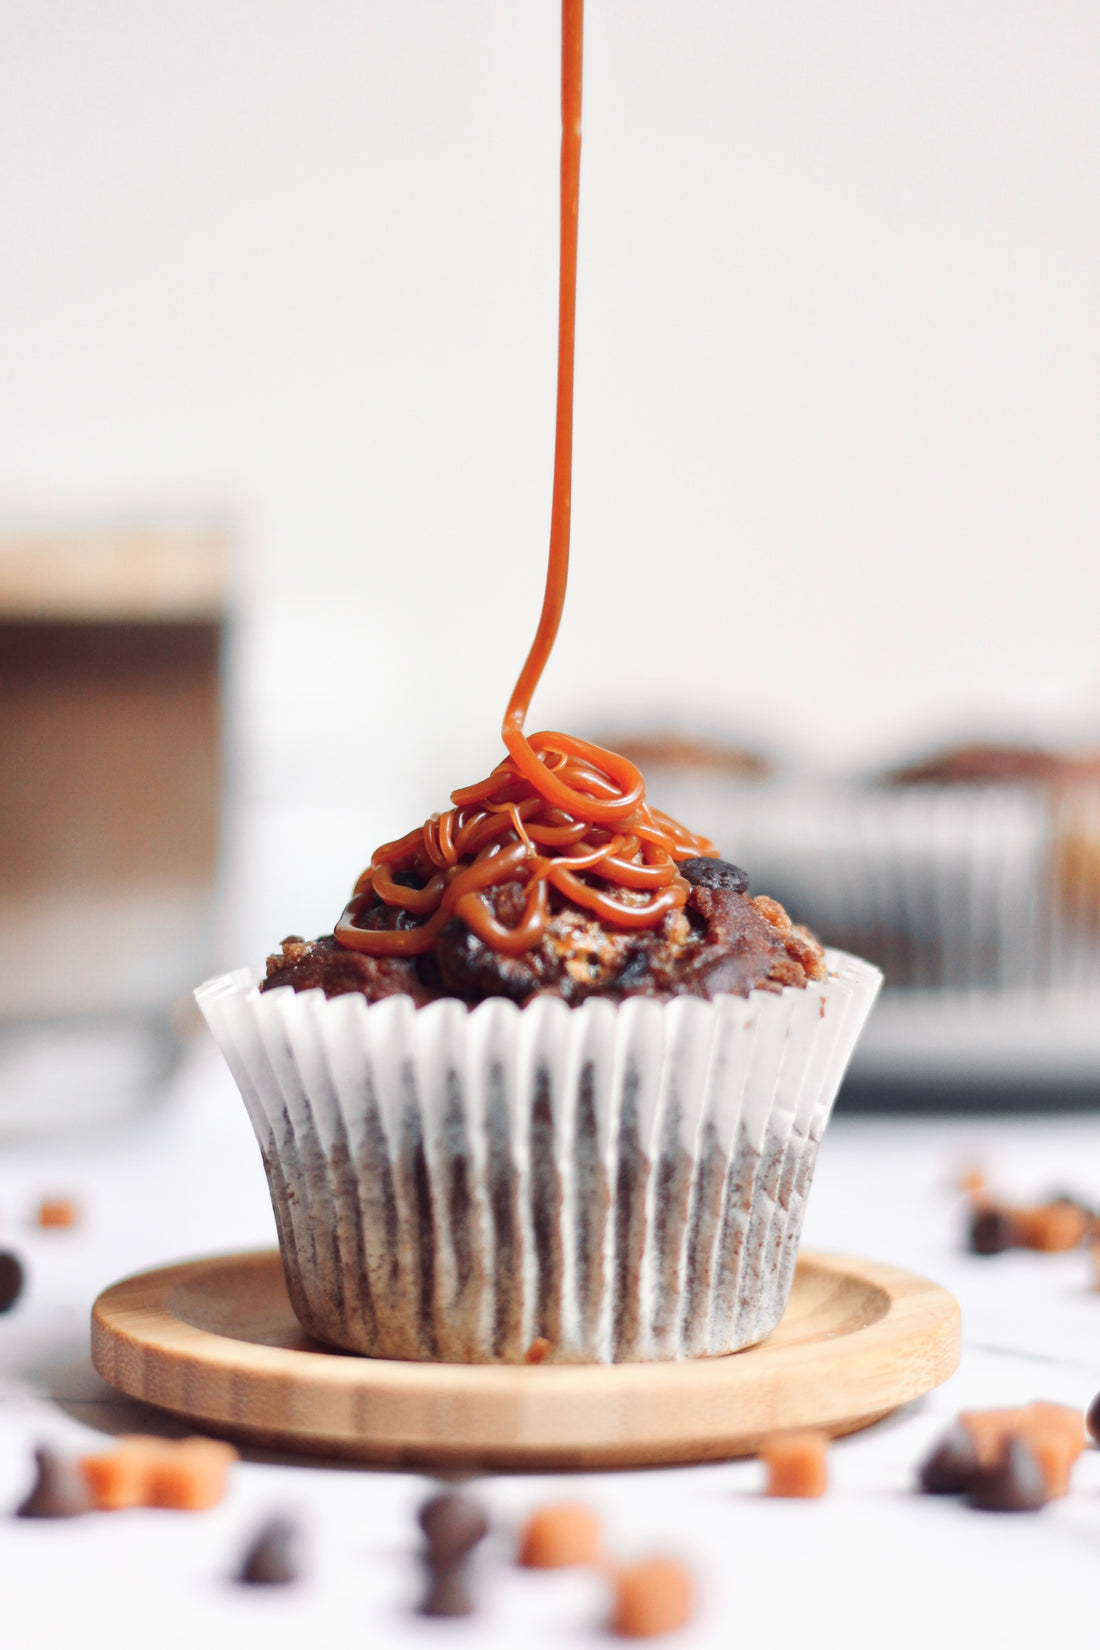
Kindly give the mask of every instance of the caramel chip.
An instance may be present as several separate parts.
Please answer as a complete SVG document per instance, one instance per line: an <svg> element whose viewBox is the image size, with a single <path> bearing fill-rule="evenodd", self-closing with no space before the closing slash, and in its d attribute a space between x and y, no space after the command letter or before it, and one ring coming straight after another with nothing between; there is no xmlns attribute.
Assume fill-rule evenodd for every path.
<svg viewBox="0 0 1100 1650"><path fill-rule="evenodd" d="M827 1455L828 1437L820 1431L804 1430L776 1434L766 1440L758 1453L767 1466L766 1494L773 1497L814 1498L824 1495L828 1485Z"/></svg>
<svg viewBox="0 0 1100 1650"><path fill-rule="evenodd" d="M237 1457L237 1451L229 1444L201 1437L191 1437L150 1456L145 1505L188 1511L203 1511L221 1502L226 1493L229 1469Z"/></svg>
<svg viewBox="0 0 1100 1650"><path fill-rule="evenodd" d="M1042 1470L1046 1483L1048 1499L1058 1498L1068 1493L1072 1469L1084 1446L1084 1417L1082 1412L1071 1407L1037 1400L1023 1412L1017 1434L1029 1444Z"/></svg>
<svg viewBox="0 0 1100 1650"><path fill-rule="evenodd" d="M37 1211L36 1222L39 1227L46 1229L61 1229L74 1227L78 1221L78 1212L76 1204L71 1199L52 1198L42 1200Z"/></svg>
<svg viewBox="0 0 1100 1650"><path fill-rule="evenodd" d="M686 1625L694 1612L695 1594L694 1578L685 1566L671 1559L654 1558L622 1569L614 1576L614 1605L610 1625L611 1631L621 1636L640 1638L660 1636Z"/></svg>
<svg viewBox="0 0 1100 1650"><path fill-rule="evenodd" d="M1018 1438L1026 1442L1039 1465L1047 1485L1048 1500L1064 1495L1068 1491L1071 1469L1084 1446L1084 1418L1082 1412L1072 1407L1045 1401L1036 1401L1022 1408L964 1412L958 1419L972 1439L983 1471L990 1472L1001 1459L1008 1440Z"/></svg>
<svg viewBox="0 0 1100 1650"><path fill-rule="evenodd" d="M108 1452L80 1458L79 1465L97 1510L114 1511L144 1505L153 1449L164 1447L160 1439L134 1437L119 1441L118 1447Z"/></svg>
<svg viewBox="0 0 1100 1650"><path fill-rule="evenodd" d="M1076 1460L1083 1451L1085 1442L1085 1417L1083 1411L1073 1406L1038 1400L1027 1405L1024 1416L1024 1426L1033 1429L1040 1427L1057 1431L1064 1439L1072 1452L1072 1459Z"/></svg>
<svg viewBox="0 0 1100 1650"><path fill-rule="evenodd" d="M79 1464L97 1509L114 1511L137 1506L152 1506L191 1511L206 1510L224 1499L229 1468L238 1453L228 1444L201 1437L188 1438L177 1443L143 1435L121 1436L114 1451L83 1458Z"/></svg>
<svg viewBox="0 0 1100 1650"><path fill-rule="evenodd" d="M599 1561L601 1550L601 1522L595 1511L581 1503L563 1502L544 1506L535 1510L528 1519L521 1533L518 1556L519 1565L531 1568L560 1568L593 1564Z"/></svg>
<svg viewBox="0 0 1100 1650"><path fill-rule="evenodd" d="M1014 1209L1012 1213L1016 1244L1021 1247L1050 1253L1071 1251L1082 1244L1092 1225L1090 1214L1078 1205L1060 1201L1032 1208Z"/></svg>
<svg viewBox="0 0 1100 1650"><path fill-rule="evenodd" d="M1072 1467L1076 1457L1073 1453L1072 1447L1064 1435L1054 1430L1029 1427L1025 1422L1017 1436L1029 1446L1042 1472L1048 1500L1062 1497L1068 1493Z"/></svg>

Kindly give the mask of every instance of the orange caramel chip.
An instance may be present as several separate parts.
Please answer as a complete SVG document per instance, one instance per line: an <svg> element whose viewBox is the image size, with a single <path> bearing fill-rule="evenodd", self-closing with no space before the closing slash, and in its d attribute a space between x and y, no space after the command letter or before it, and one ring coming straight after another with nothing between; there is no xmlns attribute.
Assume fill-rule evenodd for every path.
<svg viewBox="0 0 1100 1650"><path fill-rule="evenodd" d="M1044 1252L1065 1252L1080 1247L1090 1230L1093 1220L1087 1211L1072 1203L1053 1203L1031 1208L1012 1209L1011 1216L1016 1232L1016 1242L1018 1246Z"/></svg>
<svg viewBox="0 0 1100 1650"><path fill-rule="evenodd" d="M536 1365L541 1363L545 1360L551 1349L551 1343L546 1337L536 1336L532 1341L526 1353L524 1362L530 1365Z"/></svg>
<svg viewBox="0 0 1100 1650"><path fill-rule="evenodd" d="M1033 1401L1024 1411L1023 1430L1028 1433L1048 1430L1061 1436L1071 1451L1071 1459L1076 1460L1083 1451L1085 1442L1085 1421L1083 1411L1072 1406L1045 1401Z"/></svg>
<svg viewBox="0 0 1100 1650"><path fill-rule="evenodd" d="M228 1444L201 1437L192 1437L178 1443L152 1459L146 1494L146 1505L188 1511L201 1511L218 1504L225 1496L230 1465L237 1459L237 1451Z"/></svg>
<svg viewBox="0 0 1100 1650"><path fill-rule="evenodd" d="M42 1199L37 1211L36 1222L41 1229L58 1229L71 1228L78 1223L78 1211L75 1202L69 1199L58 1198Z"/></svg>
<svg viewBox="0 0 1100 1650"><path fill-rule="evenodd" d="M238 1454L230 1445L198 1436L177 1442L143 1435L120 1436L116 1449L80 1459L79 1465L97 1509L115 1511L137 1506L160 1507L194 1511L205 1510L224 1499L229 1467Z"/></svg>
<svg viewBox="0 0 1100 1650"><path fill-rule="evenodd" d="M792 927L792 921L784 907L777 901L767 896L759 895L752 898L752 903L760 914L782 934L790 933Z"/></svg>
<svg viewBox="0 0 1100 1650"><path fill-rule="evenodd" d="M614 1577L614 1605L610 1625L611 1631L621 1636L638 1638L653 1637L674 1631L688 1623L694 1611L695 1587L692 1573L682 1564L670 1559L653 1558L619 1570Z"/></svg>
<svg viewBox="0 0 1100 1650"><path fill-rule="evenodd" d="M596 1512L582 1503L563 1502L546 1505L535 1510L528 1519L521 1534L518 1556L519 1565L532 1568L563 1568L597 1563L601 1555L601 1522Z"/></svg>
<svg viewBox="0 0 1100 1650"><path fill-rule="evenodd" d="M1084 1448L1084 1420L1082 1412L1069 1406L1043 1401L1036 1401L1022 1408L963 1412L958 1419L972 1437L982 1469L992 1468L1009 1437L1021 1437L1028 1443L1039 1462L1047 1483L1048 1495L1052 1498L1064 1495L1068 1491L1071 1468Z"/></svg>
<svg viewBox="0 0 1100 1650"><path fill-rule="evenodd" d="M107 1452L81 1458L79 1464L96 1508L100 1510L115 1511L144 1505L153 1456L165 1447L163 1439L139 1436L119 1438L117 1447Z"/></svg>
<svg viewBox="0 0 1100 1650"><path fill-rule="evenodd" d="M966 1171L958 1179L958 1189L969 1196L973 1197L980 1196L987 1192L987 1181L985 1173L976 1167Z"/></svg>
<svg viewBox="0 0 1100 1650"><path fill-rule="evenodd" d="M767 1468L766 1494L773 1497L814 1498L824 1495L828 1486L827 1452L828 1438L826 1434L812 1430L801 1430L775 1434L768 1438L758 1451Z"/></svg>
<svg viewBox="0 0 1100 1650"><path fill-rule="evenodd" d="M1030 1426L1025 1418L1018 1434L1030 1447L1043 1473L1048 1499L1064 1497L1069 1491L1071 1470L1076 1459L1073 1446L1063 1432L1051 1428Z"/></svg>

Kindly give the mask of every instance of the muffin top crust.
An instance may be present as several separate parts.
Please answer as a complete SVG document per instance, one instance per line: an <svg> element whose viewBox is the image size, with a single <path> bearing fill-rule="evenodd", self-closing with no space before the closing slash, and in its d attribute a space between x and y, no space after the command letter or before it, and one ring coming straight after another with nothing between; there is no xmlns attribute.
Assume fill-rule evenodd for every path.
<svg viewBox="0 0 1100 1650"><path fill-rule="evenodd" d="M356 991L372 1002L396 994L406 994L419 1006L446 996L473 1004L490 997L505 997L522 1006L540 995L553 995L574 1006L595 995L616 1002L636 995L666 1001L683 994L709 999L725 993L746 997L754 988L776 992L825 978L824 949L808 930L792 923L781 904L764 896L750 897L747 875L736 866L714 858L700 857L679 862L678 870L691 887L685 906L668 912L658 927L636 930L611 929L565 898L555 898L543 935L536 946L516 956L492 948L457 918L442 928L431 950L417 955L372 955L340 946L331 934L310 942L291 935L268 960L263 991L286 985L298 990L320 988L329 997ZM488 894L495 918L510 927L520 918L527 892L519 880L496 885ZM360 916L359 922L381 930L413 925L404 909L378 901Z"/></svg>

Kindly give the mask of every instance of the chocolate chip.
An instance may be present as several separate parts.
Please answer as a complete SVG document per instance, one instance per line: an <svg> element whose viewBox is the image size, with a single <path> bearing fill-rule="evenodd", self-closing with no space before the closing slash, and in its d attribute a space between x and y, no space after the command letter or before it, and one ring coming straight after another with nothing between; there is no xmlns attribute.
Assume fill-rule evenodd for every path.
<svg viewBox="0 0 1100 1650"><path fill-rule="evenodd" d="M276 1517L271 1519L260 1528L246 1552L238 1576L240 1583L248 1585L287 1585L299 1579L301 1572L299 1553L300 1534L296 1525L288 1519Z"/></svg>
<svg viewBox="0 0 1100 1650"><path fill-rule="evenodd" d="M743 870L729 862L707 857L693 857L680 862L677 868L681 876L694 885L743 894L747 892L749 885L749 877Z"/></svg>
<svg viewBox="0 0 1100 1650"><path fill-rule="evenodd" d="M986 1256L1002 1253L1013 1246L1015 1239L1015 1230L1011 1218L1005 1211L992 1207L976 1210L971 1220L968 1237L969 1249L976 1254Z"/></svg>
<svg viewBox="0 0 1100 1650"><path fill-rule="evenodd" d="M395 885L414 890L421 890L425 886L424 879L415 872L407 868L393 873L391 880Z"/></svg>
<svg viewBox="0 0 1100 1650"><path fill-rule="evenodd" d="M15 1303L21 1295L24 1284L24 1272L22 1264L17 1256L10 1252L0 1251L0 1313L7 1312Z"/></svg>
<svg viewBox="0 0 1100 1650"><path fill-rule="evenodd" d="M52 1519L78 1516L93 1510L93 1500L84 1477L76 1463L59 1456L49 1448L41 1447L35 1450L37 1480L29 1495L17 1509L16 1517Z"/></svg>
<svg viewBox="0 0 1100 1650"><path fill-rule="evenodd" d="M956 1422L942 1437L921 1465L917 1478L921 1492L935 1494L960 1494L969 1490L979 1473L979 1461L974 1442L967 1428Z"/></svg>
<svg viewBox="0 0 1100 1650"><path fill-rule="evenodd" d="M488 1527L485 1513L477 1503L466 1497L451 1491L432 1498L421 1507L418 1517L428 1543L428 1561L441 1570L451 1567L465 1557L484 1536Z"/></svg>
<svg viewBox="0 0 1100 1650"><path fill-rule="evenodd" d="M971 1487L968 1499L971 1506L984 1510L1004 1512L1034 1511L1042 1508L1048 1500L1047 1482L1041 1466L1033 1450L1023 1439L1010 1437L1006 1440L995 1464L979 1472Z"/></svg>
<svg viewBox="0 0 1100 1650"><path fill-rule="evenodd" d="M1100 1444L1100 1393L1098 1393L1089 1406L1085 1418L1086 1427L1092 1439Z"/></svg>
<svg viewBox="0 0 1100 1650"><path fill-rule="evenodd" d="M473 1610L473 1602L466 1583L462 1561L455 1564L440 1568L431 1567L428 1589L419 1611L422 1615L435 1617L457 1617L470 1614Z"/></svg>
<svg viewBox="0 0 1100 1650"><path fill-rule="evenodd" d="M615 990L630 991L642 984L652 972L652 960L649 948L639 947L630 952L612 983Z"/></svg>

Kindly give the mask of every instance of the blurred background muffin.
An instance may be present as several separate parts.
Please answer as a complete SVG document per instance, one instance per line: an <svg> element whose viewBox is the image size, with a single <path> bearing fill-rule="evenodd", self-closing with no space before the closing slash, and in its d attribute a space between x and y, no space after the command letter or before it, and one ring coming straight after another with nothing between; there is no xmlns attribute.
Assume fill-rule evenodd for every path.
<svg viewBox="0 0 1100 1650"><path fill-rule="evenodd" d="M1100 750L1057 751L1030 745L1007 745L979 743L956 746L886 776L898 785L931 785L1016 786L1043 795L1050 822L1049 890L1052 903L1051 921L1067 923L1071 929L1094 930L1100 917Z"/></svg>

